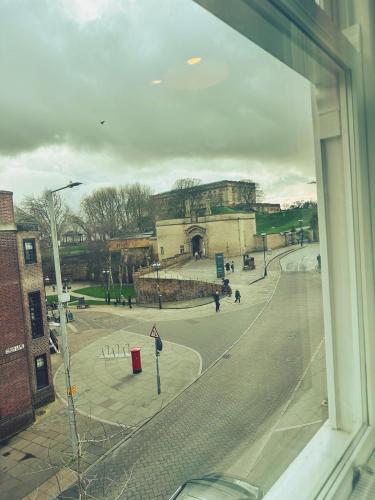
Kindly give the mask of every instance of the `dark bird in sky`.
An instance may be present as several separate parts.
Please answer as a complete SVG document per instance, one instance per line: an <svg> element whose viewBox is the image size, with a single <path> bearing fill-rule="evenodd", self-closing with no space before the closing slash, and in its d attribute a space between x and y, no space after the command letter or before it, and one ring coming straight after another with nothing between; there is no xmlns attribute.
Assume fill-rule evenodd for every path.
<svg viewBox="0 0 375 500"><path fill-rule="evenodd" d="M99 122L101 123L99 124L103 125L105 122L105 120Z"/></svg>

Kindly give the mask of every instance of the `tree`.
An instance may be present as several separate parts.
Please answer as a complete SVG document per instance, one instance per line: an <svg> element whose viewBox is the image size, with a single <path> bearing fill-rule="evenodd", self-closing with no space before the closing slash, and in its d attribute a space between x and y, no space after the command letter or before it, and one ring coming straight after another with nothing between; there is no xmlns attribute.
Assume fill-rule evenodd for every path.
<svg viewBox="0 0 375 500"><path fill-rule="evenodd" d="M122 226L122 211L120 206L116 188L112 187L96 189L92 194L85 197L80 204L85 217L86 222L90 225L92 233L98 235L100 239L105 240L117 236Z"/></svg>
<svg viewBox="0 0 375 500"><path fill-rule="evenodd" d="M29 195L22 200L20 205L15 207L15 212L16 222L20 224L37 224L39 228L41 238L51 243L51 224L48 209L47 191L39 196ZM53 198L56 224L58 239L61 239L64 228L68 222L71 212L59 193L54 193Z"/></svg>
<svg viewBox="0 0 375 500"><path fill-rule="evenodd" d="M138 183L126 186L101 188L84 198L81 203L81 207L83 215L76 220L80 220L81 227L86 227L87 231L103 240L121 236L131 231L142 231L154 225L154 215L151 209L151 192L150 187Z"/></svg>
<svg viewBox="0 0 375 500"><path fill-rule="evenodd" d="M194 214L198 207L199 202L199 198L196 194L196 187L201 184L201 180L194 178L183 178L175 181L171 195L168 201L168 205L167 209L170 216L181 218Z"/></svg>
<svg viewBox="0 0 375 500"><path fill-rule="evenodd" d="M126 206L129 226L134 229L143 230L148 226L154 226L154 215L151 209L151 195L152 193L150 188L151 187L137 183L124 188L127 199Z"/></svg>
<svg viewBox="0 0 375 500"><path fill-rule="evenodd" d="M238 188L241 200L241 204L245 205L246 210L250 210L254 205L257 201L257 188L259 192L260 192L259 186L255 182L251 180L244 180L238 184Z"/></svg>

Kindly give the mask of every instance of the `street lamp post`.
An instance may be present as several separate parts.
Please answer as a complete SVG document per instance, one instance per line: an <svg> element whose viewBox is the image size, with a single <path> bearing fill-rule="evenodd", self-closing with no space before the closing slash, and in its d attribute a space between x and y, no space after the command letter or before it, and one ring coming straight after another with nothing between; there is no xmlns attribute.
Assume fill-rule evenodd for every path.
<svg viewBox="0 0 375 500"><path fill-rule="evenodd" d="M262 238L263 242L263 246L264 260L264 277L268 276L267 275L266 257L266 247L265 242L267 234L265 233L261 233Z"/></svg>
<svg viewBox="0 0 375 500"><path fill-rule="evenodd" d="M159 282L159 270L161 266L161 264L160 262L156 262L152 264L152 266L155 270L156 268L157 278L157 291L158 295L159 309L162 309L162 305L161 298Z"/></svg>
<svg viewBox="0 0 375 500"><path fill-rule="evenodd" d="M55 272L58 303L58 308L60 319L60 324L62 351L68 406L68 411L70 434L73 456L76 456L78 449L78 445L77 432L74 409L74 404L70 379L70 363L67 336L65 306L64 304L69 301L69 293L63 293L59 253L58 244L55 214L53 200L53 193L63 190L67 188L72 188L81 184L80 182L70 182L67 186L54 190L47 190L48 209L50 220L52 242Z"/></svg>
<svg viewBox="0 0 375 500"><path fill-rule="evenodd" d="M300 244L302 248L303 245L303 226L302 228L303 219L299 219L298 221L300 224Z"/></svg>

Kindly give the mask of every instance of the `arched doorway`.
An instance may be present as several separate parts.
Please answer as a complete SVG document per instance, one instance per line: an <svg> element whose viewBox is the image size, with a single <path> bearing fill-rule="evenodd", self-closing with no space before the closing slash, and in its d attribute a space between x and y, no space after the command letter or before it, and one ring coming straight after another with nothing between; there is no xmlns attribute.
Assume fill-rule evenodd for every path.
<svg viewBox="0 0 375 500"><path fill-rule="evenodd" d="M200 255L201 255L202 249L202 244L203 240L202 236L198 235L194 235L191 240L192 244L192 253L194 256L196 252Z"/></svg>

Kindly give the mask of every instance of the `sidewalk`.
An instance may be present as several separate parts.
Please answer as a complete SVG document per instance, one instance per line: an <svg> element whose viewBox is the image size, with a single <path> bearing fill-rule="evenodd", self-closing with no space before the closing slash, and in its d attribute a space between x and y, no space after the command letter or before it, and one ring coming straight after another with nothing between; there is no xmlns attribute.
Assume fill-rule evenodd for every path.
<svg viewBox="0 0 375 500"><path fill-rule="evenodd" d="M74 398L75 406L78 412L104 422L131 428L136 428L152 416L179 394L199 376L202 363L199 353L189 348L169 342L164 342L166 348L160 353L159 360L161 387L161 394L157 395L156 382L156 361L154 339L124 330L118 330L105 338L97 340L71 357L72 375L72 385L77 385L77 394ZM141 347L142 372L134 376L129 349L134 346ZM65 394L65 384L64 373L61 366L56 372L55 381L56 392L60 395Z"/></svg>
<svg viewBox="0 0 375 500"><path fill-rule="evenodd" d="M157 396L154 340L143 335L135 334L122 330L117 330L83 348L71 357L73 370L72 384L77 384L77 394L74 399L77 411L77 425L79 434L84 437L82 469L87 468L109 449L144 423L196 379L201 370L201 359L199 354L191 349L168 342L164 343L165 351L160 354L161 395ZM76 473L70 464L71 452L67 408L57 396L56 401L37 411L37 420L32 426L2 444L0 455L0 497L9 500L45 500L53 498L76 479ZM133 376L130 357L101 358L109 352L106 346L124 346L141 346L143 372ZM61 363L55 374L55 387L57 395L66 393ZM53 358L53 364L59 363L61 359Z"/></svg>

